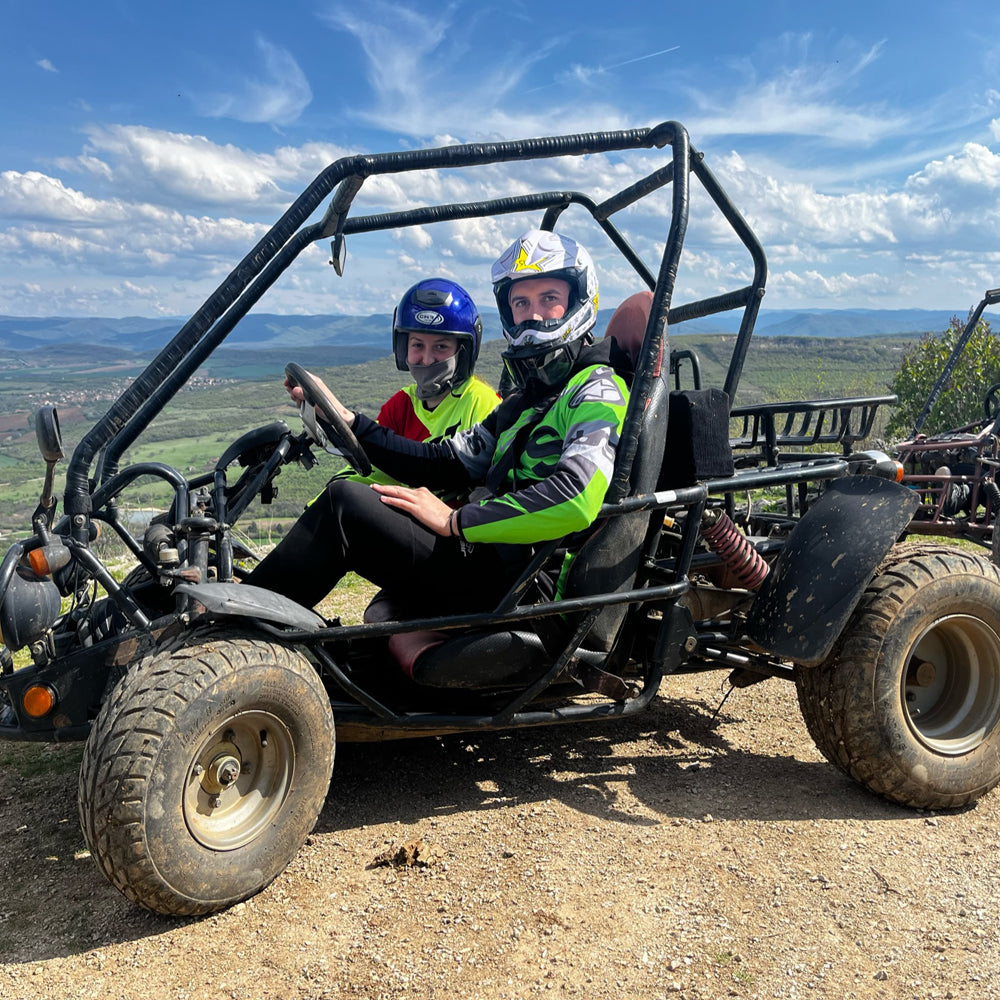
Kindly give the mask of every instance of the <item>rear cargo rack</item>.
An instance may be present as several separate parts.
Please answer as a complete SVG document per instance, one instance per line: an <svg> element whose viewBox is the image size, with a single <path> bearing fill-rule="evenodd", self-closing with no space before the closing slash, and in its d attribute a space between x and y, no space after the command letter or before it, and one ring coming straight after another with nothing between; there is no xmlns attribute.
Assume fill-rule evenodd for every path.
<svg viewBox="0 0 1000 1000"><path fill-rule="evenodd" d="M879 407L894 404L898 399L893 395L871 397L757 404L736 407L731 410L731 441L736 465L743 468L756 465L776 466L782 463L849 455L855 444L870 436Z"/></svg>

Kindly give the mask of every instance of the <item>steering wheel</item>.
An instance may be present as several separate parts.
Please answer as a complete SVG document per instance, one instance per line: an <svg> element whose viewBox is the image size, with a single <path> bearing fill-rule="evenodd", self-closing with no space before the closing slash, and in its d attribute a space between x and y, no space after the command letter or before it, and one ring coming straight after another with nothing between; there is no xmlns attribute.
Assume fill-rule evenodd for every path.
<svg viewBox="0 0 1000 1000"><path fill-rule="evenodd" d="M304 400L301 411L304 426L309 437L322 447L330 443L341 453L356 472L362 476L369 476L372 470L372 464L353 432L341 416L338 408L330 394L309 372L296 363L288 363L285 368L285 374L289 383L302 389ZM318 412L317 407L323 411L323 416Z"/></svg>
<svg viewBox="0 0 1000 1000"><path fill-rule="evenodd" d="M996 419L1000 412L1000 383L994 383L987 391L984 404L985 416L989 419Z"/></svg>

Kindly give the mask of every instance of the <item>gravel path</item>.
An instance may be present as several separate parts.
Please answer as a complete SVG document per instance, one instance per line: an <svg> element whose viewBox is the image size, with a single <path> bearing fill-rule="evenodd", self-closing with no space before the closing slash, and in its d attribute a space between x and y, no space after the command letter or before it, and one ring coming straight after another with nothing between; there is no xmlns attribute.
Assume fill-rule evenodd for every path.
<svg viewBox="0 0 1000 1000"><path fill-rule="evenodd" d="M134 908L106 883L85 853L75 814L75 771L79 747L0 746L0 962L0 998L61 998L379 998L585 996L589 998L979 998L1000 996L999 794L965 811L943 815L907 811L870 796L822 760L805 733L791 685L774 679L731 695L715 719L724 674L674 677L646 715L627 723L339 747L332 791L315 832L287 872L260 895L212 918L178 923Z"/></svg>

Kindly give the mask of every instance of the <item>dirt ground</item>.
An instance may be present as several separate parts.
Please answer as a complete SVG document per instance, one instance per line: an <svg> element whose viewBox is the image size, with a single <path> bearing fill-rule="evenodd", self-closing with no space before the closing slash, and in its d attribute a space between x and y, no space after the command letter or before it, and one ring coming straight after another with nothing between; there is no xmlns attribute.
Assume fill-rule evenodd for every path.
<svg viewBox="0 0 1000 1000"><path fill-rule="evenodd" d="M84 850L74 804L80 747L0 746L0 998L48 998L388 998L561 996L668 998L977 998L1000 996L1000 792L957 814L930 814L899 809L864 792L818 756L800 719L791 684L774 679L731 695L716 718L724 674L673 677L647 714L629 722L393 743L340 745L329 799L313 834L290 868L259 896L210 918L182 921L152 916L129 903L106 882ZM416 843L417 864L376 862Z"/></svg>

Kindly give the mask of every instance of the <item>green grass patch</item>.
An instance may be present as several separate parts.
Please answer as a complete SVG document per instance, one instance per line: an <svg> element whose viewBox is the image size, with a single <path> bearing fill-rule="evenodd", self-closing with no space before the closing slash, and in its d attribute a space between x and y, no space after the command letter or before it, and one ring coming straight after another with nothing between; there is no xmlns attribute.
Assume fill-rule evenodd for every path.
<svg viewBox="0 0 1000 1000"><path fill-rule="evenodd" d="M18 778L25 781L36 781L48 776L58 776L77 772L82 759L83 743L63 744L14 743L2 742L0 746L0 769L9 770Z"/></svg>

